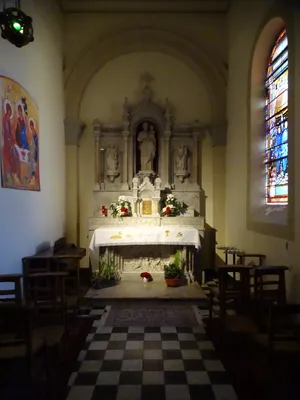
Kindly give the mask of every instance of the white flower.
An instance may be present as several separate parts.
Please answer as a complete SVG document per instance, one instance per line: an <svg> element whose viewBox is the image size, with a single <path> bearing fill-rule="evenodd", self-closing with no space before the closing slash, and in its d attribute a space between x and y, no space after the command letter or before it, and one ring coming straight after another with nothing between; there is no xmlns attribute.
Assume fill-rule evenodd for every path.
<svg viewBox="0 0 300 400"><path fill-rule="evenodd" d="M126 201L126 200L125 196L119 196L118 202L119 200L119 202Z"/></svg>
<svg viewBox="0 0 300 400"><path fill-rule="evenodd" d="M167 196L167 200L171 200L174 199L174 195L172 194L168 194Z"/></svg>

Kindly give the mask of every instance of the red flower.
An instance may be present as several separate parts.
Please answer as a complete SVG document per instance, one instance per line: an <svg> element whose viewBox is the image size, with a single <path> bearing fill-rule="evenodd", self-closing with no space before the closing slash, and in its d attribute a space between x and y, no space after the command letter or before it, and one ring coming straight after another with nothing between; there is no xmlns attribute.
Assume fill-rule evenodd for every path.
<svg viewBox="0 0 300 400"><path fill-rule="evenodd" d="M121 212L125 212L126 208L125 210L125 207L122 207L121 210Z"/></svg>

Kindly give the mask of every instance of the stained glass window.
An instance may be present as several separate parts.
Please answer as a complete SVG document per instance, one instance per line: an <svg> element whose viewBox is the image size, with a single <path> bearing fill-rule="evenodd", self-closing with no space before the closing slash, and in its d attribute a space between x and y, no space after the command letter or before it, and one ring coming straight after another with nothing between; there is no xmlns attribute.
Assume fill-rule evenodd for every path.
<svg viewBox="0 0 300 400"><path fill-rule="evenodd" d="M288 40L285 28L279 35L273 48L269 59L265 84L266 88L266 93L265 122L266 120L265 163L266 191L266 204L271 205L284 205L288 204Z"/></svg>

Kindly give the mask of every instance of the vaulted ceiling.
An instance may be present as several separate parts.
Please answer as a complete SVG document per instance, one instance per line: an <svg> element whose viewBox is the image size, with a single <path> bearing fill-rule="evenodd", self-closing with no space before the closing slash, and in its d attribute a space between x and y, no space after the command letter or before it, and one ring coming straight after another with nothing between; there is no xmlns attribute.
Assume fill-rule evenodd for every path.
<svg viewBox="0 0 300 400"><path fill-rule="evenodd" d="M225 13L228 11L230 4L230 0L60 0L62 8L65 12L86 12L127 13L135 12L158 13Z"/></svg>

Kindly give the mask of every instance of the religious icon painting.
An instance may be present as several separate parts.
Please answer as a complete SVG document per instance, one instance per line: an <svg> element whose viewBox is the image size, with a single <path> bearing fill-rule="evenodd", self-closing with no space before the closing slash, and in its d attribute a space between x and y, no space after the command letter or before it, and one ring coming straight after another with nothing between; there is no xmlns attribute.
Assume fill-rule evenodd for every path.
<svg viewBox="0 0 300 400"><path fill-rule="evenodd" d="M2 187L6 188L35 191L40 191L39 132L39 114L37 105L25 88L24 88L17 82L5 76L0 76L1 113L2 121L2 125L0 138L1 150L1 169Z"/></svg>

